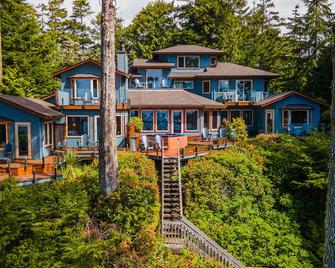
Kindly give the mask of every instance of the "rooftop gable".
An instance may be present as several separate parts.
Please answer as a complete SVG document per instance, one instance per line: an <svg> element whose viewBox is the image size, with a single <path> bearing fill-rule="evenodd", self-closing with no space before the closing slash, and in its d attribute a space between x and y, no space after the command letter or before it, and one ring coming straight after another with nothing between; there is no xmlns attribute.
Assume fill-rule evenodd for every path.
<svg viewBox="0 0 335 268"><path fill-rule="evenodd" d="M219 50L209 48L196 45L178 45L176 46L175 46L156 51L153 52L154 55L215 55L219 56L224 54L225 53Z"/></svg>
<svg viewBox="0 0 335 268"><path fill-rule="evenodd" d="M60 118L64 115L54 110L54 105L50 103L43 100L24 97L19 96L1 95L0 96L0 103L1 101L10 105L12 105L20 109L24 110L28 112L44 119L49 119Z"/></svg>
<svg viewBox="0 0 335 268"><path fill-rule="evenodd" d="M96 60L91 59L87 59L74 64L70 65L66 67L61 70L58 71L53 74L53 77L60 77L60 75L66 72L78 67L89 63L94 64L100 67L101 67L101 62ZM116 73L122 76L129 77L129 74L126 73L121 71L121 70L116 69Z"/></svg>

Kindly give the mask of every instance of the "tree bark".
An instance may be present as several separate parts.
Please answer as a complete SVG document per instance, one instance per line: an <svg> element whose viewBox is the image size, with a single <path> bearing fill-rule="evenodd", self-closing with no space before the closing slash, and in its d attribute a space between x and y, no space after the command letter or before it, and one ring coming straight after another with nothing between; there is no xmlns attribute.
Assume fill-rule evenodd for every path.
<svg viewBox="0 0 335 268"><path fill-rule="evenodd" d="M100 127L99 166L99 178L102 191L105 196L109 195L111 191L115 191L119 185L118 178L117 145L116 142L116 98L115 77L116 73L115 50L115 44L116 2L115 0L102 0L102 23L101 30L102 62L101 104Z"/></svg>
<svg viewBox="0 0 335 268"><path fill-rule="evenodd" d="M3 67L2 52L2 40L1 25L1 20L0 23L0 87L1 87L3 76Z"/></svg>
<svg viewBox="0 0 335 268"><path fill-rule="evenodd" d="M334 41L334 45L332 49L332 63L333 69L332 92L331 117L331 147L330 166L328 186L327 194L326 213L326 217L325 226L326 230L325 241L325 250L324 267L329 268L335 268L335 39ZM335 37L335 23L333 26L333 32Z"/></svg>

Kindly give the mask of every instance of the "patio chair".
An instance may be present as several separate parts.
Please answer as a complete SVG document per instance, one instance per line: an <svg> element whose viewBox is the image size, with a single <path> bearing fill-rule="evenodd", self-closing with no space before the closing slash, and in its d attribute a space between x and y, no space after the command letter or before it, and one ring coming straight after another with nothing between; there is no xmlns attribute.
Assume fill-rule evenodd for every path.
<svg viewBox="0 0 335 268"><path fill-rule="evenodd" d="M56 146L57 149L62 149L67 147L67 140L66 139L62 141L58 141L58 142Z"/></svg>
<svg viewBox="0 0 335 268"><path fill-rule="evenodd" d="M144 151L152 151L154 148L153 144L150 142L149 141L147 136L145 135L144 134L141 138L141 150Z"/></svg>
<svg viewBox="0 0 335 268"><path fill-rule="evenodd" d="M89 138L87 134L83 134L82 136L81 134L81 139L78 143L77 141L77 146L80 150L84 148L84 147L89 148Z"/></svg>
<svg viewBox="0 0 335 268"><path fill-rule="evenodd" d="M156 135L155 138L155 146L157 146L157 149L161 150L162 148L163 141L160 135ZM165 149L168 147L164 145L163 144L163 149Z"/></svg>
<svg viewBox="0 0 335 268"><path fill-rule="evenodd" d="M202 131L202 139L205 140L209 140L209 130L207 128L203 128Z"/></svg>
<svg viewBox="0 0 335 268"><path fill-rule="evenodd" d="M4 156L0 157L0 162L9 162L11 158L12 154L12 144L7 144L4 146L3 155Z"/></svg>

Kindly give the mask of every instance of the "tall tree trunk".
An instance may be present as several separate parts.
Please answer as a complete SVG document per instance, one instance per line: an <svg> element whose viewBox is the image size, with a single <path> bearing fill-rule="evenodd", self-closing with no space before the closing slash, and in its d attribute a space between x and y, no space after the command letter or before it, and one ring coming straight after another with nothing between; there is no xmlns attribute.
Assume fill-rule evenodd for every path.
<svg viewBox="0 0 335 268"><path fill-rule="evenodd" d="M3 68L2 53L2 40L1 25L1 20L0 23L0 85L1 87L3 76Z"/></svg>
<svg viewBox="0 0 335 268"><path fill-rule="evenodd" d="M100 184L103 192L106 196L117 188L119 183L118 178L117 146L116 141L116 98L115 77L116 73L115 52L115 44L116 4L116 0L102 0L102 24L101 28L102 64L102 73L101 96L100 137L99 156L99 174Z"/></svg>
<svg viewBox="0 0 335 268"><path fill-rule="evenodd" d="M335 39L334 41L334 45L332 49L332 63L333 69L332 92L331 119L331 147L330 166L328 186L327 196L326 211L326 220L325 225L326 229L325 242L325 250L324 267L331 268L335 268ZM335 23L332 29L335 37Z"/></svg>

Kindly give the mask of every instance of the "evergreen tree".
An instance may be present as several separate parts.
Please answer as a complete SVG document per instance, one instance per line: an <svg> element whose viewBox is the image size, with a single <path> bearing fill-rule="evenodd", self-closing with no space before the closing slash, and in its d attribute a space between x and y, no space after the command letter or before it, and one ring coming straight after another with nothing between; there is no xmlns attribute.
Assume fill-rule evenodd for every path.
<svg viewBox="0 0 335 268"><path fill-rule="evenodd" d="M177 43L176 39L177 25L174 16L175 9L172 3L167 3L161 0L151 3L139 12L132 22L127 28L125 32L125 40L127 41L126 46L131 58L150 58L152 55L152 51L158 50L175 44Z"/></svg>

